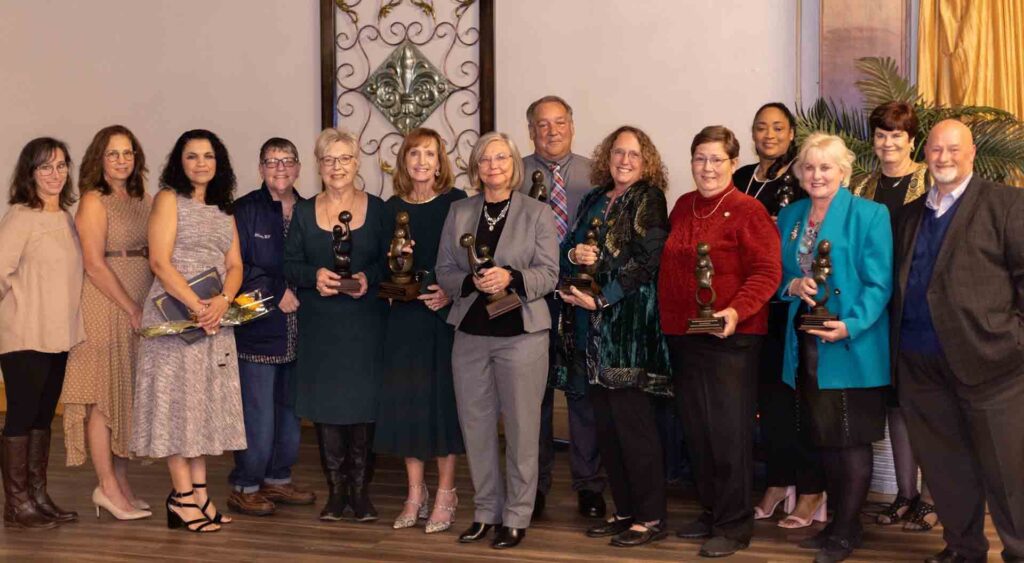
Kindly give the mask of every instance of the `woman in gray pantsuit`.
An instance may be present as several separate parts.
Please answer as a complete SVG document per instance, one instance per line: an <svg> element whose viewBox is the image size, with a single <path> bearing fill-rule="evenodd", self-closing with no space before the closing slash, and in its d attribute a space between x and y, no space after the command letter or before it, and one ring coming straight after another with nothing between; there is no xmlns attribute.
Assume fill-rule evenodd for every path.
<svg viewBox="0 0 1024 563"><path fill-rule="evenodd" d="M537 482L540 409L547 380L550 315L543 297L554 290L558 275L558 244L554 218L547 205L516 192L523 178L520 153L508 135L491 132L481 137L470 155L469 175L472 183L481 187L479 195L453 203L442 232L436 269L439 284L453 300L448 322L457 327L452 357L456 401L475 491L475 522L458 538L463 544L482 540L493 527L501 525L491 545L498 549L514 547L521 541L530 522ZM460 239L473 234L478 251L487 246L494 263L474 274ZM491 319L487 313L488 296L508 291L522 302L522 306ZM497 424L499 412L505 427L507 488L501 474Z"/></svg>

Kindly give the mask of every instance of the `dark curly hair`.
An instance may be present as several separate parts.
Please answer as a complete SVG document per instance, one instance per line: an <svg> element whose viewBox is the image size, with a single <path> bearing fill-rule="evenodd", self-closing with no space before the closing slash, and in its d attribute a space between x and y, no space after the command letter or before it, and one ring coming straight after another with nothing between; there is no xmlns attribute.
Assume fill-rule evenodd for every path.
<svg viewBox="0 0 1024 563"><path fill-rule="evenodd" d="M19 155L11 180L8 203L11 205L22 204L35 209L43 209L44 203L38 194L34 173L37 168L47 163L58 149L63 152L65 161L68 167L67 177L59 195L59 205L62 210L67 210L77 199L74 191L71 170L71 160L69 150L66 143L57 139L49 137L41 137L32 140L24 146Z"/></svg>
<svg viewBox="0 0 1024 563"><path fill-rule="evenodd" d="M200 139L209 141L213 148L216 161L215 175L206 188L204 197L206 205L216 205L223 212L230 213L237 181L226 148L217 135L210 131L201 129L187 131L180 136L167 157L167 161L160 177L160 188L173 190L179 194L191 197L195 189L185 173L182 158L185 145L190 141Z"/></svg>
<svg viewBox="0 0 1024 563"><path fill-rule="evenodd" d="M630 132L637 138L641 148L642 168L641 180L665 192L668 188L668 172L655 146L647 134L637 127L629 125L625 125L618 128L607 136L594 150L592 157L593 162L590 179L593 186L600 186L611 185L613 182L610 169L610 158L612 146L620 134Z"/></svg>
<svg viewBox="0 0 1024 563"><path fill-rule="evenodd" d="M80 168L79 189L81 193L93 190L99 191L102 195L109 195L113 189L106 182L103 172L103 164L107 145L113 136L120 135L128 138L134 151L133 170L126 183L126 191L130 196L141 199L145 193L145 184L148 173L144 152L138 140L129 129L121 125L111 125L100 130L94 137L85 152Z"/></svg>

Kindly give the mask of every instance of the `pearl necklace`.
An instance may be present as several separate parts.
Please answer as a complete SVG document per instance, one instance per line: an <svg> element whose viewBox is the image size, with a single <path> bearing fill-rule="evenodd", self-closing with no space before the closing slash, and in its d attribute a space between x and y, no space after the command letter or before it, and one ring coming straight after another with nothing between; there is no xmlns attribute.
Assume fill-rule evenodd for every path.
<svg viewBox="0 0 1024 563"><path fill-rule="evenodd" d="M730 194L735 190L730 189L723 195L722 195L719 201L715 206L713 210L709 214L702 216L698 215L696 208L696 202L699 197L699 195L692 200L692 212L695 218L702 220L707 219L714 215L723 202L727 197Z"/></svg>
<svg viewBox="0 0 1024 563"><path fill-rule="evenodd" d="M487 211L487 201L484 202L483 211L484 218L488 225L488 230L493 232L497 223L504 219L510 207L511 197L506 202L499 214L496 218L492 218Z"/></svg>

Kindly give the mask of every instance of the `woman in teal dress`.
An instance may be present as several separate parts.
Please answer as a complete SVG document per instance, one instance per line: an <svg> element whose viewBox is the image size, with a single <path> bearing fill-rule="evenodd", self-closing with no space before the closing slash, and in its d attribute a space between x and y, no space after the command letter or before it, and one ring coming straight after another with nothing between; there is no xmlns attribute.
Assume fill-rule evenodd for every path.
<svg viewBox="0 0 1024 563"><path fill-rule="evenodd" d="M465 452L455 401L451 360L454 330L446 321L449 298L432 280L442 228L451 203L467 196L462 190L451 188L454 179L443 141L437 132L430 129L415 129L407 135L398 153L393 195L385 205L391 218L402 212L408 213L410 236L414 242L412 270L423 276L424 284L419 300L408 302L392 301L384 347L385 354L374 447L376 451L404 457L409 488L403 509L392 526L397 529L414 527L418 519L427 517L429 495L424 480L424 461L437 459L438 485L433 510L425 526L425 533L440 533L450 528L458 500L454 484L456 456Z"/></svg>
<svg viewBox="0 0 1024 563"><path fill-rule="evenodd" d="M290 284L298 287L298 356L295 371L295 413L316 423L322 465L329 488L329 498L319 517L324 520L342 520L350 507L357 521L373 521L378 518L367 491L372 475L371 454L387 303L377 297L377 286L385 274L385 255L390 240L393 221L383 201L354 187L359 167L358 140L353 135L330 128L321 133L314 148L324 188L319 195L296 204L285 248L285 276ZM351 272L360 285L357 290L341 291L339 275L334 272L333 231L344 211L351 213Z"/></svg>

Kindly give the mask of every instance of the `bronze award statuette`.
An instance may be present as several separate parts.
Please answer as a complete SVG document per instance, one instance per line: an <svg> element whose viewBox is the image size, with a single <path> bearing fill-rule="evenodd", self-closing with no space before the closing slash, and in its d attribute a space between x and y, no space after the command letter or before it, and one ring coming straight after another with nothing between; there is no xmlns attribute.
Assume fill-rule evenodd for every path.
<svg viewBox="0 0 1024 563"><path fill-rule="evenodd" d="M781 209L787 207L792 201L795 195L794 186L795 179L787 170L782 179L782 185L775 194L776 200L780 208Z"/></svg>
<svg viewBox="0 0 1024 563"><path fill-rule="evenodd" d="M831 313L825 306L828 300L831 290L828 279L832 271L832 263L830 255L831 249L831 243L827 240L821 240L817 246L816 256L812 264L812 275L818 287L821 298L815 298L815 303L810 312L802 315L799 330L803 331L819 329L826 329L824 322L838 320L837 316Z"/></svg>
<svg viewBox="0 0 1024 563"><path fill-rule="evenodd" d="M348 211L341 211L338 218L342 225L337 225L332 229L334 260L334 270L341 278L338 289L343 292L359 292L360 284L358 280L352 278L351 267L351 258L352 244L350 223L353 215Z"/></svg>
<svg viewBox="0 0 1024 563"><path fill-rule="evenodd" d="M576 273L564 279L560 285L559 291L565 293L571 293L571 288L575 287L581 291L592 296L600 294L601 290L594 280L597 272L597 262L593 264L587 265L579 267ZM603 223L600 218L596 217L590 222L590 227L586 233L584 244L591 246L598 247L599 235Z"/></svg>
<svg viewBox="0 0 1024 563"><path fill-rule="evenodd" d="M710 244L701 241L696 247L697 255L695 274L697 285L695 296L698 307L698 317L688 319L688 329L687 334L717 333L723 331L725 327L725 317L713 317L715 311L713 306L717 296L713 286L714 268L710 256ZM702 295L706 293L710 294L706 300Z"/></svg>
<svg viewBox="0 0 1024 563"><path fill-rule="evenodd" d="M532 183L528 196L539 201L546 202L548 198L548 191L543 181L544 177L543 172L537 170L532 173Z"/></svg>
<svg viewBox="0 0 1024 563"><path fill-rule="evenodd" d="M473 275L479 277L482 270L496 266L489 253L489 249L485 246L480 247L478 254L475 242L475 236L467 233L460 237L460 245L467 250L468 262ZM521 308L522 302L518 296L505 290L487 296L488 303L486 307L490 320L511 311Z"/></svg>
<svg viewBox="0 0 1024 563"><path fill-rule="evenodd" d="M401 211L396 214L396 225L390 247L387 253L387 261L390 274L390 281L381 282L377 297L406 302L415 300L420 292L420 284L415 278L413 270L413 253L403 253L402 249L409 244L411 237L408 212Z"/></svg>

